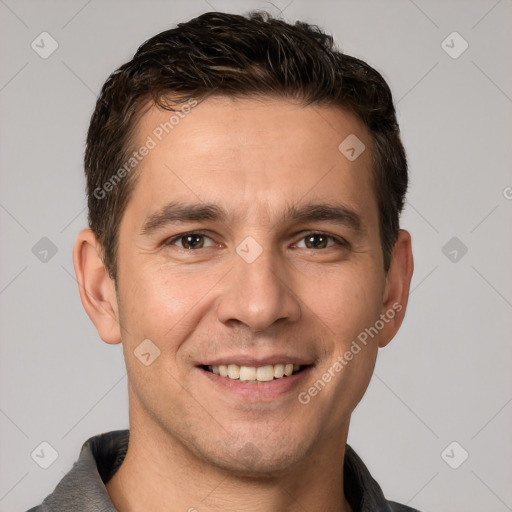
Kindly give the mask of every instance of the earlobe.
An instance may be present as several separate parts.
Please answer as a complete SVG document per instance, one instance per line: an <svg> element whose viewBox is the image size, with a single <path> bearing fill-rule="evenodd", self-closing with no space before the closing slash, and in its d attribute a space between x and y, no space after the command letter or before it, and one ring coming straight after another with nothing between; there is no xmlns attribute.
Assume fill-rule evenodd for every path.
<svg viewBox="0 0 512 512"><path fill-rule="evenodd" d="M110 278L101 258L100 243L91 229L85 228L78 234L73 251L73 261L78 284L81 301L86 312L96 328L101 339L107 343L114 344L121 342L121 333L117 300L114 281Z"/></svg>
<svg viewBox="0 0 512 512"><path fill-rule="evenodd" d="M385 315L385 325L380 333L379 340L379 346L384 347L391 341L400 327L404 318L407 305L410 286L414 265L413 260L411 238L410 233L405 230L400 230L394 246L389 270L387 274L382 306L381 315Z"/></svg>

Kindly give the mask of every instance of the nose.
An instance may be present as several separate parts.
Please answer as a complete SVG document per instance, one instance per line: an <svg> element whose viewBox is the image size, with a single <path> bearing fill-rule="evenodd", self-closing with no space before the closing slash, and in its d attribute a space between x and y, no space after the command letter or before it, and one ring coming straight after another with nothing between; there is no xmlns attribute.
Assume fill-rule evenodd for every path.
<svg viewBox="0 0 512 512"><path fill-rule="evenodd" d="M228 273L226 285L221 294L217 310L217 316L220 321L226 324L243 324L254 332L265 331L278 321L296 322L301 316L300 300L294 293L291 273L284 263L280 263L277 257L269 250L265 249L257 259L249 263L237 254L234 256L235 262L232 271Z"/></svg>

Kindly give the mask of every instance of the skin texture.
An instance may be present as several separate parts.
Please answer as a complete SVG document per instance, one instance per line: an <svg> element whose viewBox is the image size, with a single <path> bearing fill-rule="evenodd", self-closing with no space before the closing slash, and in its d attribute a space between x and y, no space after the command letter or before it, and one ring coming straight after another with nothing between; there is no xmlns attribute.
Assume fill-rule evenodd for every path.
<svg viewBox="0 0 512 512"><path fill-rule="evenodd" d="M342 491L342 464L351 413L363 395L370 380L378 350L392 339L404 318L413 266L410 235L402 230L395 245L390 270L384 273L376 200L372 186L370 136L362 123L349 112L333 107L303 106L280 99L210 97L191 111L139 164L141 174L120 224L118 263L118 294L101 261L98 242L89 228L79 232L74 251L74 264L84 307L105 343L123 343L128 379L130 414L130 443L126 459L106 487L119 511L290 511L314 510L350 511ZM293 355L315 364L307 375L290 391L271 400L238 398L213 384L196 365L237 353L261 357L277 353ZM140 234L145 219L170 201L218 204L233 217L227 221L195 221L168 225L148 235ZM402 307L374 338L305 405L296 398L314 384L351 345L358 335L396 304ZM308 202L343 205L361 216L361 231L327 221L282 221L286 207ZM153 107L143 116L135 131L139 147L160 123L169 120L170 113ZM367 148L355 161L349 161L337 148L349 134L356 134ZM159 357L146 367L133 352L147 338L161 351ZM250 235L263 250L253 262L246 262L235 249ZM176 235L201 229L197 248L185 249L186 241ZM307 243L312 230L348 241L339 245L335 239L314 237L312 245Z"/></svg>

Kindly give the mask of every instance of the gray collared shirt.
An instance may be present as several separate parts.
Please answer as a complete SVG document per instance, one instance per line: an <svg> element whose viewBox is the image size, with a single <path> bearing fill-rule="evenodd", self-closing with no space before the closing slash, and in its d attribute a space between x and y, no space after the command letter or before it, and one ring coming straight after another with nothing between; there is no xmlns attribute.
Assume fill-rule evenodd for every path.
<svg viewBox="0 0 512 512"><path fill-rule="evenodd" d="M97 435L87 440L82 447L79 457L69 472L65 475L51 494L46 497L41 505L31 508L28 512L117 512L106 489L105 485L112 477L123 461L128 448L129 430L118 430ZM346 498L354 512L419 512L410 507L386 500L380 487L370 474L363 462L349 445L346 445L344 464L344 490Z"/></svg>

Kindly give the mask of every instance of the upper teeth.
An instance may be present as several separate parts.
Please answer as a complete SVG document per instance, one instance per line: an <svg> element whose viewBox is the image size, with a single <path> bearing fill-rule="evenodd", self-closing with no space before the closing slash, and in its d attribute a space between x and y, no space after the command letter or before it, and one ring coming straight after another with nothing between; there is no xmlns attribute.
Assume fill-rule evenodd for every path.
<svg viewBox="0 0 512 512"><path fill-rule="evenodd" d="M266 381L270 381L276 378L280 378L284 376L289 376L300 369L300 365L291 363L285 364L268 365L257 367L240 366L236 364L222 365L213 365L208 367L212 372L223 377L229 377L230 379L251 382Z"/></svg>

